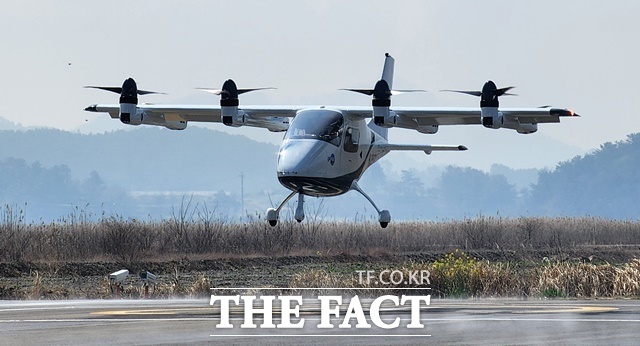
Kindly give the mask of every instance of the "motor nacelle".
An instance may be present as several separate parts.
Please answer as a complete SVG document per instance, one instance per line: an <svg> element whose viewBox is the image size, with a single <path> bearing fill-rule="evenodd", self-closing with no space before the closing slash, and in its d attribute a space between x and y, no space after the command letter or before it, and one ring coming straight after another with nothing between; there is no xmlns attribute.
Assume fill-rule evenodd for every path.
<svg viewBox="0 0 640 346"><path fill-rule="evenodd" d="M505 125L505 119L499 111L499 97L505 95L516 95L508 92L515 87L511 86L498 89L493 81L489 80L483 86L481 91L448 90L449 91L461 93L479 97L481 98L480 103L482 125L487 128L498 129L503 127L512 128Z"/></svg>
<svg viewBox="0 0 640 346"><path fill-rule="evenodd" d="M120 104L120 112L119 117L122 123L129 125L138 125L142 124L144 119L144 115L142 111L134 104Z"/></svg>
<svg viewBox="0 0 640 346"><path fill-rule="evenodd" d="M535 133L538 129L538 127L536 123L533 123L529 124L520 124L516 127L516 131L520 134L530 134Z"/></svg>
<svg viewBox="0 0 640 346"><path fill-rule="evenodd" d="M423 125L417 127L417 131L424 134L435 134L438 132L439 126L437 125Z"/></svg>
<svg viewBox="0 0 640 346"><path fill-rule="evenodd" d="M487 128L498 129L504 126L504 117L501 115L497 115L495 116L482 117L482 122L483 126Z"/></svg>
<svg viewBox="0 0 640 346"><path fill-rule="evenodd" d="M386 128L390 128L395 126L398 122L397 115L393 112L389 110L389 107L373 107L373 119L375 124L382 127Z"/></svg>
<svg viewBox="0 0 640 346"><path fill-rule="evenodd" d="M233 80L229 79L224 82L222 88L219 93L221 97L220 101L221 111L221 121L225 126L238 127L243 126L246 122L246 114L242 111L238 109L239 105L239 94L253 90L254 89L239 90Z"/></svg>
<svg viewBox="0 0 640 346"><path fill-rule="evenodd" d="M119 103L119 118L122 123L129 125L151 124L154 125L164 125L164 118L146 114L137 107L138 101L138 95L158 94L158 92L143 90L139 90L135 81L133 78L128 78L123 82L122 87L96 86L87 86L87 88L92 88L99 89L120 94ZM87 111L97 111L95 104L86 108Z"/></svg>
<svg viewBox="0 0 640 346"><path fill-rule="evenodd" d="M239 127L245 125L247 120L246 112L239 110L237 106L227 106L221 108L221 120L224 125L234 127Z"/></svg>
<svg viewBox="0 0 640 346"><path fill-rule="evenodd" d="M183 130L187 128L187 121L181 120L183 121L165 121L164 126L169 129L174 130Z"/></svg>

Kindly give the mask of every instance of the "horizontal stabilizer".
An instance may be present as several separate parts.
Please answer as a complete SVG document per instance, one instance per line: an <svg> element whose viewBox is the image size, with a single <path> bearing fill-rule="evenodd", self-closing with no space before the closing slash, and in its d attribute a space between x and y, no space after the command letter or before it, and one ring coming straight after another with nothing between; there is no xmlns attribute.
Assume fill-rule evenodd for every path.
<svg viewBox="0 0 640 346"><path fill-rule="evenodd" d="M431 154L431 152L436 151L464 151L469 149L463 145L453 146L439 146L427 145L395 144L380 144L379 148L386 151L423 151L427 154Z"/></svg>

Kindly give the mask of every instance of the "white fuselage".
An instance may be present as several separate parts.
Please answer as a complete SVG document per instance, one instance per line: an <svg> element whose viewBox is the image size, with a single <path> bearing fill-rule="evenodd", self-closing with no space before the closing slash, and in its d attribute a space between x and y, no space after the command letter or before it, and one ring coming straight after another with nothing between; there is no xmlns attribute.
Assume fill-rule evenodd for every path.
<svg viewBox="0 0 640 346"><path fill-rule="evenodd" d="M290 125L279 151L277 166L277 173L280 184L293 191L312 196L334 196L346 193L350 189L353 182L359 179L368 167L384 155L373 148L381 141L387 142L384 138L372 130L363 119L345 117L340 111L322 108L302 110L298 113Z"/></svg>

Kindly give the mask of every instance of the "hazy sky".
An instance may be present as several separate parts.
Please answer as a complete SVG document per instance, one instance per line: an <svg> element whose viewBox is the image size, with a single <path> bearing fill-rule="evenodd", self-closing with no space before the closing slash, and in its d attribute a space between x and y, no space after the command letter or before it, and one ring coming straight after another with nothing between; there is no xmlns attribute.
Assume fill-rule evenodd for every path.
<svg viewBox="0 0 640 346"><path fill-rule="evenodd" d="M396 57L395 88L426 88L430 93L397 96L393 105L421 106L478 106L479 99L464 95L441 93L440 89L480 89L485 81L492 78L499 86L515 85L520 96L500 99L503 107L534 107L546 105L576 109L584 117L564 120L562 124L542 124L534 135L518 135L508 130L491 130L476 126L442 127L437 135L425 135L406 130L392 130L390 141L407 143L466 144L470 150L464 153L434 153L431 158L419 153L391 153L388 160L398 167L418 167L434 163L487 168L495 162L515 167L554 167L557 162L594 149L604 142L624 139L628 133L639 132L640 50L638 43L640 2L634 1L185 1L2 1L0 16L0 116L27 126L48 126L63 129L125 127L107 116L82 111L90 103L117 103L117 95L81 87L85 85L121 85L125 77L135 77L140 88L163 91L169 94L144 97L142 101L158 103L218 103L217 99L193 88L198 87L219 87L226 78L234 78L241 87L275 86L279 89L242 96L240 104L371 104L368 97L336 90L347 87L372 87L380 75L385 51ZM214 127L276 144L283 136L260 129L228 129L219 123Z"/></svg>

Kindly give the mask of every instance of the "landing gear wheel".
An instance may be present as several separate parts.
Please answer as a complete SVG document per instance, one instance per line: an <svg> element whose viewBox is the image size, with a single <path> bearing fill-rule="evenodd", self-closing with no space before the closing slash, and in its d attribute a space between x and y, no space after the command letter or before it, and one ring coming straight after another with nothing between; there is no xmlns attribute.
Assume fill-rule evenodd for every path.
<svg viewBox="0 0 640 346"><path fill-rule="evenodd" d="M297 192L291 192L278 207L277 209L271 208L267 209L266 218L269 224L269 225L273 227L277 225L279 217L279 213L281 209Z"/></svg>
<svg viewBox="0 0 640 346"><path fill-rule="evenodd" d="M380 225L382 228L386 228L391 220L390 213L388 210L384 210L380 211L380 210L376 205L372 199L363 191L357 183L358 182L354 180L351 185L351 189L356 191L360 193L362 195L372 204L376 211L378 211L379 215L379 220Z"/></svg>
<svg viewBox="0 0 640 346"><path fill-rule="evenodd" d="M267 217L266 217L269 224L269 225L273 227L277 225L278 219L278 214L277 210L273 208L269 208L267 211Z"/></svg>
<svg viewBox="0 0 640 346"><path fill-rule="evenodd" d="M382 210L379 214L379 219L380 225L382 228L386 228L391 220L390 212L387 210Z"/></svg>

